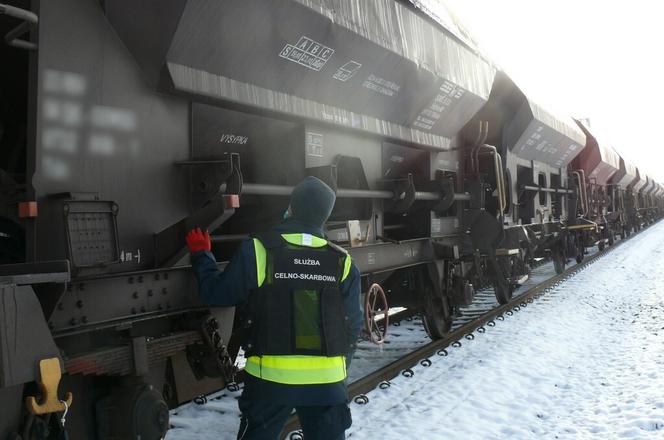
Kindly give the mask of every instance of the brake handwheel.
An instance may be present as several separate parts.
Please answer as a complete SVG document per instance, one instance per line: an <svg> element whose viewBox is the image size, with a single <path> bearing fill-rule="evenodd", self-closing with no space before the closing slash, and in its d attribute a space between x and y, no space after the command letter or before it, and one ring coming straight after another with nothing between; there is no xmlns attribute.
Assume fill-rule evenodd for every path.
<svg viewBox="0 0 664 440"><path fill-rule="evenodd" d="M379 284L373 283L365 296L364 312L365 310L365 330L371 342L378 345L383 343L386 338L389 322L388 309L389 309L385 293ZM383 324L381 327L376 320L376 316L380 313L384 313Z"/></svg>

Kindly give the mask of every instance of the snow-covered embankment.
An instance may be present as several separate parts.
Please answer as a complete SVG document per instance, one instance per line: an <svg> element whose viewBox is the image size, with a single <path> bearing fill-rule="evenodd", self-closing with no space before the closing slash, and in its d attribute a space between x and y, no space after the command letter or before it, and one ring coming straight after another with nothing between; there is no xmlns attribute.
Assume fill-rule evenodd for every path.
<svg viewBox="0 0 664 440"><path fill-rule="evenodd" d="M398 377L388 390L376 390L369 394L370 403L364 407L353 403L354 424L349 433L352 439L390 439L413 438L449 439L503 439L664 438L664 222L660 222L622 245L514 316L508 318L457 349L450 349L449 357L436 357L431 367L418 366L412 378Z"/></svg>

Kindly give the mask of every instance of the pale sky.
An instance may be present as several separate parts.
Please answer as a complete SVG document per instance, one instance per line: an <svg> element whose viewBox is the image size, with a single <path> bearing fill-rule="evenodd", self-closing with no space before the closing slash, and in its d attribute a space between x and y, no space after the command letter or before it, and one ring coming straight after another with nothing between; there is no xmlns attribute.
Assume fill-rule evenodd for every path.
<svg viewBox="0 0 664 440"><path fill-rule="evenodd" d="M664 125L664 3L658 0L606 1L594 0L446 0L446 4L465 24L483 51L499 66L534 100L557 115L566 114L579 118L590 118L592 132L603 142L607 142L628 160L642 168L659 182L664 183L664 142L660 133Z"/></svg>

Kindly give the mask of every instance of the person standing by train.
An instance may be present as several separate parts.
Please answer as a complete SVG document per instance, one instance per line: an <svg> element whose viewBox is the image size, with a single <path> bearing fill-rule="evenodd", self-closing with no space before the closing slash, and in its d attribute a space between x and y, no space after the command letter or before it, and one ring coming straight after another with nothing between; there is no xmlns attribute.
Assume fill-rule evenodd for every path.
<svg viewBox="0 0 664 440"><path fill-rule="evenodd" d="M199 284L199 294L206 303L215 306L237 306L243 307L246 333L243 344L247 358L245 386L239 402L242 417L237 439L247 440L277 439L294 408L298 414L306 440L336 440L345 438L345 430L352 424L345 381L363 319L360 304L360 272L345 250L326 240L322 229L333 208L336 196L331 188L315 177L306 177L292 191L290 205L282 223L268 232L243 242L223 272L219 271L212 253L209 233L197 229L189 232L185 238L191 253L192 266Z"/></svg>

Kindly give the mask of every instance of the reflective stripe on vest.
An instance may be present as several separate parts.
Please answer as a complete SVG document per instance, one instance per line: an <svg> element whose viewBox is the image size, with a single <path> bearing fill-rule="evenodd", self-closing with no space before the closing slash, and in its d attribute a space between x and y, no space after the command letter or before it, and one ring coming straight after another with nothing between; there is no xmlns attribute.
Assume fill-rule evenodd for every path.
<svg viewBox="0 0 664 440"><path fill-rule="evenodd" d="M280 383L298 385L332 383L344 380L347 375L344 356L333 357L311 356L251 356L246 360L245 371L253 376L266 380Z"/></svg>
<svg viewBox="0 0 664 440"><path fill-rule="evenodd" d="M305 356L301 355L287 356L263 355L265 356L251 356L246 360L245 371L253 376L266 380L279 383L296 385L334 383L344 380L347 376L345 358L341 356L328 357L324 356ZM282 238L289 243L294 245L318 248L327 245L327 240L312 235L295 233L296 234L282 234ZM260 240L253 238L256 261L257 279L258 287L262 286L265 279L265 272L267 256L266 250ZM347 255L344 262L344 269L341 281L345 280L350 271L352 261L350 255Z"/></svg>

